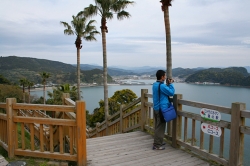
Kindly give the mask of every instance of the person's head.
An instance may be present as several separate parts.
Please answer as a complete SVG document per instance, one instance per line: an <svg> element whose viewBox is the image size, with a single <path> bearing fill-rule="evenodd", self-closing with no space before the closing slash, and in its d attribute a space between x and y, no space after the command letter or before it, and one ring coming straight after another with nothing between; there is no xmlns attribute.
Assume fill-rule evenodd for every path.
<svg viewBox="0 0 250 166"><path fill-rule="evenodd" d="M156 73L157 80L159 80L164 81L166 78L166 72L162 70L158 70Z"/></svg>

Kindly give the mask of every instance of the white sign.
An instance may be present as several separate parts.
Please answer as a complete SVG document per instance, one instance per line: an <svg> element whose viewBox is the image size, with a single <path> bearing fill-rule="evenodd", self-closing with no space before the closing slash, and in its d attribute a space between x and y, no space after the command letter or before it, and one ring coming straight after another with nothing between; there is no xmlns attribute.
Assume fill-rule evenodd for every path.
<svg viewBox="0 0 250 166"><path fill-rule="evenodd" d="M200 110L200 113L201 117L207 120L209 120L215 122L219 122L221 120L221 116L220 112L217 112L219 111L203 108Z"/></svg>
<svg viewBox="0 0 250 166"><path fill-rule="evenodd" d="M204 133L218 137L220 137L222 132L220 127L205 123L202 123L201 125L201 129Z"/></svg>

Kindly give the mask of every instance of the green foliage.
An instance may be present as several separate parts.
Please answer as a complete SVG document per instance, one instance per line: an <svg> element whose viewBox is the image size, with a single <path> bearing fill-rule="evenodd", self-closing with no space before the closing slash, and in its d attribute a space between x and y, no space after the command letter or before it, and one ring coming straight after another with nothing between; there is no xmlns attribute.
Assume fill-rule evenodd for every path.
<svg viewBox="0 0 250 166"><path fill-rule="evenodd" d="M6 98L16 98L18 103L22 102L22 98L23 94L21 89L20 88L20 87L12 85L6 85L0 84L0 102L6 102Z"/></svg>
<svg viewBox="0 0 250 166"><path fill-rule="evenodd" d="M210 82L219 83L223 85L233 85L250 86L250 78L249 74L245 68L241 67L233 67L229 68L222 69L218 68L212 68L200 71L194 74L189 76L185 81L188 82Z"/></svg>
<svg viewBox="0 0 250 166"><path fill-rule="evenodd" d="M66 82L72 84L77 82L76 71L76 67L72 65L59 62L41 59L22 57L10 56L8 57L0 57L0 75L6 79L8 79L10 83L11 82L16 84L20 84L19 83L20 78L25 78L31 82L33 82L37 84L42 82L42 79L39 73L43 71L51 74L51 77L46 81L50 81L57 84L62 84ZM102 70L98 69L96 70L81 71L81 82L92 83L93 83L93 75L97 74L96 80L94 80L96 83L100 84L103 82L102 79L102 75L99 74L102 73ZM108 75L108 82L112 82L112 78ZM1 83L1 76L0 77L0 85Z"/></svg>
<svg viewBox="0 0 250 166"><path fill-rule="evenodd" d="M62 99L63 93L69 93L72 100L75 101L76 101L77 95L77 88L74 86L70 87L70 85L68 84L64 84L57 87L58 88L53 89L53 92L48 91L48 93L47 91L49 97L50 97L46 102L47 104L58 105L62 105Z"/></svg>
<svg viewBox="0 0 250 166"><path fill-rule="evenodd" d="M11 82L0 74L0 84L5 84L10 85L11 83Z"/></svg>
<svg viewBox="0 0 250 166"><path fill-rule="evenodd" d="M137 97L135 93L129 89L124 89L122 90L116 91L112 97L108 99L109 107L109 114L112 115L116 113L116 112L120 110L120 106L123 105L125 106L126 105L134 101ZM91 127L95 127L95 124L98 122L102 123L105 119L104 106L104 101L102 100L100 100L99 104L99 108L96 108L93 112L93 114L89 116L89 123L86 123Z"/></svg>

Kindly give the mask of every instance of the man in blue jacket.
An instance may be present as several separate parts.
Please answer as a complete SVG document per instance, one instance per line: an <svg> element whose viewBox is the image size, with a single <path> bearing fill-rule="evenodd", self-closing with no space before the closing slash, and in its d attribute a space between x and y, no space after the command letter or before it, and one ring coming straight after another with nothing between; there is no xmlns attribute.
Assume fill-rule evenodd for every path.
<svg viewBox="0 0 250 166"><path fill-rule="evenodd" d="M162 145L166 145L165 144L163 141L166 126L166 122L163 120L161 120L160 113L160 109L163 110L167 109L170 105L168 98L168 96L173 96L175 92L174 86L172 83L175 81L171 79L168 79L166 80L166 72L162 70L158 70L156 73L157 80L154 84L153 82L152 90L153 94L153 99L154 119L155 123L154 130L155 128L154 137L153 150L163 150L166 148ZM165 84L164 83L165 79L167 82L167 85Z"/></svg>

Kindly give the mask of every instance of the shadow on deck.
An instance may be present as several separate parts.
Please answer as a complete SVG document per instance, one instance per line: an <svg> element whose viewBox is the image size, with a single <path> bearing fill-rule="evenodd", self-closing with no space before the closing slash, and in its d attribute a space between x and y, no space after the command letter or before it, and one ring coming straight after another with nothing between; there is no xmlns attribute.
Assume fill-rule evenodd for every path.
<svg viewBox="0 0 250 166"><path fill-rule="evenodd" d="M201 159L182 150L173 148L171 145L167 144L165 145L166 149L164 150L152 150L153 136L145 132L137 131L133 132L108 136L87 139L87 160L88 166L108 166L112 165L126 166L130 165L131 166L135 165L138 166L154 166L152 165L163 166L169 165L176 166L182 165L189 166L197 166L195 165L204 166L209 166L209 163Z"/></svg>

